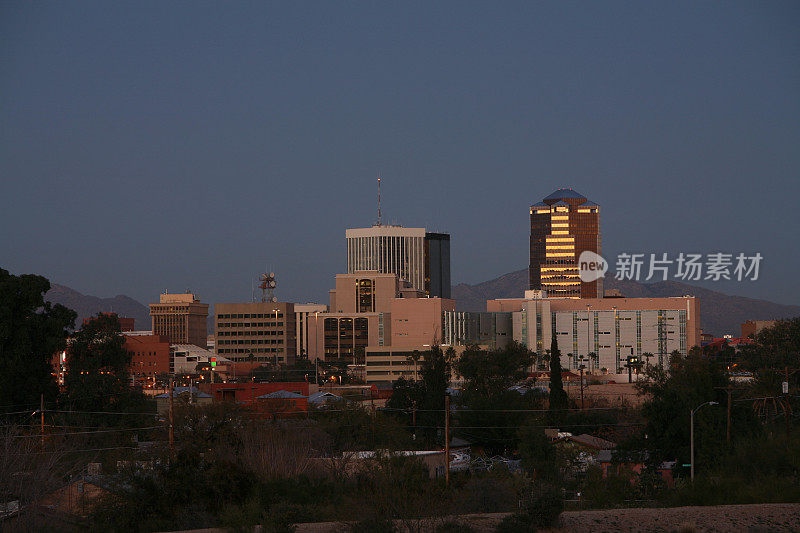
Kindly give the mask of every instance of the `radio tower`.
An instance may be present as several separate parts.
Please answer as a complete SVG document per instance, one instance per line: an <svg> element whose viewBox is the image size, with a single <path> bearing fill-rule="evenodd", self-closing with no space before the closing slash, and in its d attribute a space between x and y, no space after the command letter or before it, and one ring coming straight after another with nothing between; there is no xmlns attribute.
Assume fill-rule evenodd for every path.
<svg viewBox="0 0 800 533"><path fill-rule="evenodd" d="M381 226L381 180L380 175L377 179L378 191L377 218L377 226Z"/></svg>
<svg viewBox="0 0 800 533"><path fill-rule="evenodd" d="M275 276L274 272L262 273L259 279L260 281L258 286L261 290L262 294L261 299L261 303L270 302L277 302L277 298L274 295L274 290L276 286Z"/></svg>

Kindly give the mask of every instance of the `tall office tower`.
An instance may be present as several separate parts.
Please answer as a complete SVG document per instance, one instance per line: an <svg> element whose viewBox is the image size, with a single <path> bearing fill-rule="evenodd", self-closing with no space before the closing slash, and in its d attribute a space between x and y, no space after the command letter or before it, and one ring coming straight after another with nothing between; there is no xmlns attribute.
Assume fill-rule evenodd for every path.
<svg viewBox="0 0 800 533"><path fill-rule="evenodd" d="M580 281L578 260L582 252L590 251L600 255L601 249L599 205L571 189L558 189L538 203L530 207L531 230L530 235L530 264L529 268L530 290L545 290L548 297L575 298L603 298L602 278L591 282Z"/></svg>
<svg viewBox="0 0 800 533"><path fill-rule="evenodd" d="M424 291L426 295L446 298L450 298L450 235L445 233L429 233L423 228L409 228L393 225L375 225L369 228L346 229L347 251L347 273L351 274L360 271L376 271L380 273L396 273L400 280L409 282L413 288Z"/></svg>
<svg viewBox="0 0 800 533"><path fill-rule="evenodd" d="M153 334L166 336L171 344L191 344L202 347L206 347L207 337L207 321L209 304L200 303L195 295L188 292L184 294L161 294L159 303L149 305L152 319Z"/></svg>

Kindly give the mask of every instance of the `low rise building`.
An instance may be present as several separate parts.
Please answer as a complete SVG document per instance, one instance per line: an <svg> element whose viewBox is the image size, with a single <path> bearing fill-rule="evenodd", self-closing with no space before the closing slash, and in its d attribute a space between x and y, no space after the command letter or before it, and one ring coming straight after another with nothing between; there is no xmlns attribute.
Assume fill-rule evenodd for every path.
<svg viewBox="0 0 800 533"><path fill-rule="evenodd" d="M778 320L749 320L741 324L741 337L746 338L752 335L754 336L763 330L775 326Z"/></svg>
<svg viewBox="0 0 800 533"><path fill-rule="evenodd" d="M230 360L236 364L238 372L245 372L263 364L293 364L296 355L295 322L294 304L277 302L252 302L248 303L215 303L215 348L217 354Z"/></svg>
<svg viewBox="0 0 800 533"><path fill-rule="evenodd" d="M153 386L157 376L171 373L170 341L166 336L153 334L149 332L132 332L124 332L125 341L124 348L131 356L131 378L134 385Z"/></svg>
<svg viewBox="0 0 800 533"><path fill-rule="evenodd" d="M229 359L219 356L208 350L197 346L185 344L170 345L171 363L171 372L175 374L194 374L198 373L198 365L203 366L212 366L215 372L223 372L227 373L232 363Z"/></svg>
<svg viewBox="0 0 800 533"><path fill-rule="evenodd" d="M567 369L578 369L582 365L589 371L607 370L612 373L623 373L628 356L635 356L644 362L663 366L668 363L670 354L675 351L685 355L690 348L700 344L699 311L697 299L692 296L665 298L624 298L602 299L543 298L531 293L525 298L488 300L487 311L512 313L513 339L541 355L550 349L552 339L555 334L562 357L562 366Z"/></svg>

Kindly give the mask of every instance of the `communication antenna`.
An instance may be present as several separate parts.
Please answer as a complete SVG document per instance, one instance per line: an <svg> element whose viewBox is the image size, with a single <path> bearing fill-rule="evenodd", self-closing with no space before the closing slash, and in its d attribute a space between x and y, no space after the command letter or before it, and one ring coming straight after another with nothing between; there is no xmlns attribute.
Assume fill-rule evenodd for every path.
<svg viewBox="0 0 800 533"><path fill-rule="evenodd" d="M381 227L381 181L380 174L377 179L378 200L377 207L377 225Z"/></svg>
<svg viewBox="0 0 800 533"><path fill-rule="evenodd" d="M262 293L261 301L262 303L271 302L277 302L277 299L274 295L274 290L276 286L275 276L275 272L261 273L259 287Z"/></svg>

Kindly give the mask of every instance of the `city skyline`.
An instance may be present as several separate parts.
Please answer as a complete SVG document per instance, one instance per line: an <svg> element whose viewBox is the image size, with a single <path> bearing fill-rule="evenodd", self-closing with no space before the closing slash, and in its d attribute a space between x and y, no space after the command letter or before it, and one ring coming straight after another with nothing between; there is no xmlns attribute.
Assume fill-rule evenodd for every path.
<svg viewBox="0 0 800 533"><path fill-rule="evenodd" d="M456 10L442 4L425 8L249 5L224 10L209 4L187 13L176 6L147 4L144 9L98 4L93 7L11 4L0 7L7 45L2 53L0 167L6 191L2 203L0 250L3 266L14 273L38 273L83 293L105 297L123 293L147 304L163 291L190 288L205 302L249 301L256 276L264 270L276 272L280 301L324 301L333 276L346 268L344 229L365 227L374 221L376 176L382 176L384 221L451 234L452 284L481 282L528 264L528 207L556 188L573 188L603 206L603 255L610 259L621 253L762 253L762 275L758 282L698 283L714 290L790 304L800 301L800 289L793 280L798 251L784 243L800 229L791 201L798 195L800 121L797 23L800 11L795 4L700 6L689 3L632 7L615 3L574 7L510 4L499 10L473 5Z"/></svg>

